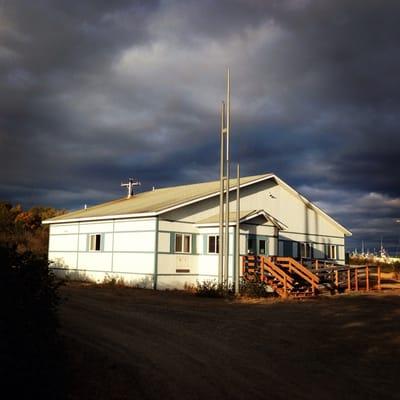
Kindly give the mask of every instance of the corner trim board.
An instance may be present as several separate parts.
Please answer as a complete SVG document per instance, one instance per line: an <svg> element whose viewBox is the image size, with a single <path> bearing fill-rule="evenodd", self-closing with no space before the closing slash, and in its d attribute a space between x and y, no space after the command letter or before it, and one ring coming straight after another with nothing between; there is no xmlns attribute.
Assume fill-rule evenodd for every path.
<svg viewBox="0 0 400 400"><path fill-rule="evenodd" d="M157 284L158 264L158 246L159 232L158 234L159 226L159 218L157 215L156 219L155 234L155 239L154 258L154 267L153 286L154 290L158 289L157 288Z"/></svg>

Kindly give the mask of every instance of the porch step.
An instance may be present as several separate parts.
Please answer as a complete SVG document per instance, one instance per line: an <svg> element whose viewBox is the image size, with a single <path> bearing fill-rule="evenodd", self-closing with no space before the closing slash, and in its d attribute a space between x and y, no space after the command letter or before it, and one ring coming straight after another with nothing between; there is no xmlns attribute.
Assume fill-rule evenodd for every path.
<svg viewBox="0 0 400 400"><path fill-rule="evenodd" d="M259 256L248 256L243 258L243 276L250 281L264 281L276 293L282 297L307 298L315 297L318 292L317 283L319 278L305 269L306 268L288 257L283 258L278 262L269 257Z"/></svg>

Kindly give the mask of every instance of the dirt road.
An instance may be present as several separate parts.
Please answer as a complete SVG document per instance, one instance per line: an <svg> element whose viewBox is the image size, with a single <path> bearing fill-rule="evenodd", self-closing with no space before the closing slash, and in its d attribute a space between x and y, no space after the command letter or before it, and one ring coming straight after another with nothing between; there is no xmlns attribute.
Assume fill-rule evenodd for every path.
<svg viewBox="0 0 400 400"><path fill-rule="evenodd" d="M400 292L371 296L361 295L345 296L302 302L269 302L261 304L245 304L219 299L200 299L186 293L164 292L124 288L100 288L69 284L61 290L66 299L61 309L62 333L66 338L69 359L73 367L71 379L72 386L71 399L347 399L398 399L400 372Z"/></svg>

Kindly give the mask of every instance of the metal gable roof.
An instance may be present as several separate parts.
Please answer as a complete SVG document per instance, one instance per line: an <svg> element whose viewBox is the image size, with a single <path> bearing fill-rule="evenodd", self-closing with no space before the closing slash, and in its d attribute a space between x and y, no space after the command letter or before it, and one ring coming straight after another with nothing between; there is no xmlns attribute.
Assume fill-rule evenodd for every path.
<svg viewBox="0 0 400 400"><path fill-rule="evenodd" d="M107 217L111 218L132 215L137 216L144 215L157 215L175 208L178 208L218 194L220 182L218 180L209 182L171 187L158 189L151 191L136 194L130 198L125 197L84 209L78 210L43 221L44 224L70 221L75 220L100 219ZM241 186L245 186L249 184L268 179L274 176L272 173L241 178ZM233 190L236 184L236 179L230 179L230 186Z"/></svg>
<svg viewBox="0 0 400 400"><path fill-rule="evenodd" d="M104 220L118 218L141 217L156 216L171 210L178 208L218 195L220 182L216 181L162 188L151 191L136 194L130 198L125 197L84 209L78 210L43 221L44 224L84 221ZM326 218L339 228L347 236L352 236L351 232L320 208L311 202L289 185L272 173L265 174L245 177L240 177L240 186L243 187L257 183L269 179L274 179L278 184L287 189L320 214ZM236 179L230 179L230 190L235 190L237 181Z"/></svg>

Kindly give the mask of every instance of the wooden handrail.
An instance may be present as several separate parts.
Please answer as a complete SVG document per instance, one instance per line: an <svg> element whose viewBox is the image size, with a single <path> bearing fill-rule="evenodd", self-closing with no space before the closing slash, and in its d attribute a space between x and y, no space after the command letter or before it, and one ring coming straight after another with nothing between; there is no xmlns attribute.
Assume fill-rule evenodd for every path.
<svg viewBox="0 0 400 400"><path fill-rule="evenodd" d="M297 279L295 275L302 278L311 285L314 294L318 288L318 284L322 279L327 282L330 281L338 292L345 285L348 291L360 289L360 284L364 285L365 280L365 290L378 289L382 289L382 284L381 269L379 265L344 265L320 268L320 264L317 272L320 276L317 275L296 260L290 257L264 256L249 255L242 257L242 271L246 278L251 280L253 276L257 279L265 280L265 274L267 273L279 282L279 284L285 286L286 281L286 288L290 290L294 289ZM275 287L273 283L269 281L268 284L272 285L281 296L285 289L281 287ZM376 278L372 273L372 269L376 270ZM373 285L371 281L373 275L374 277ZM348 278L343 280L344 277Z"/></svg>
<svg viewBox="0 0 400 400"><path fill-rule="evenodd" d="M318 288L318 284L320 280L319 277L314 274L302 265L292 258L290 257L277 257L277 260L280 264L281 262L286 263L284 262L289 263L290 267L300 276L308 282L315 288Z"/></svg>
<svg viewBox="0 0 400 400"><path fill-rule="evenodd" d="M287 286L292 289L293 287L294 279L287 274L267 257L263 257L262 262L262 269L264 266L267 270L269 272L283 284L284 284L286 278Z"/></svg>

